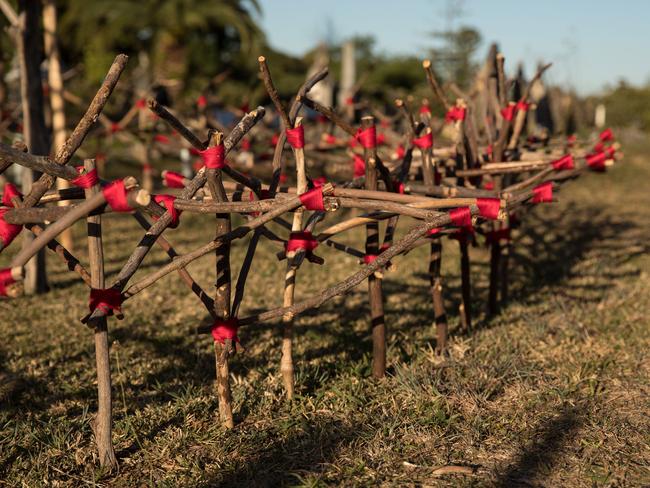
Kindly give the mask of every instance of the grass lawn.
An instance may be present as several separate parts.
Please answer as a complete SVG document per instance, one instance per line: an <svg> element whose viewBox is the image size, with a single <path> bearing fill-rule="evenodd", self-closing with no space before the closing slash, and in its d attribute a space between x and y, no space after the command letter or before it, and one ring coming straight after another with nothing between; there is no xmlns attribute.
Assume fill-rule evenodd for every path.
<svg viewBox="0 0 650 488"><path fill-rule="evenodd" d="M102 473L95 460L91 423L96 404L93 333L78 321L87 309L87 288L53 258L49 258L52 292L0 303L0 484L15 486L280 486L428 486L650 486L650 362L648 358L650 313L650 207L648 197L650 161L642 155L647 147L627 145L626 160L606 175L590 174L563 187L557 204L540 206L527 213L515 237L511 301L493 320L483 318L487 295L488 254L483 246L471 249L475 330L465 335L458 330L459 281L457 243L444 240L445 295L452 333L449 358L437 359L427 272L428 248L420 248L395 261L398 269L385 274L385 315L389 329L388 376L380 381L370 378L370 342L366 286L297 318L295 330L296 400L285 401L279 369L281 333L277 323L243 329L240 334L246 350L231 362L236 429L228 431L220 426L214 382L214 357L211 337L192 332L207 318L198 301L173 274L125 304L125 320L109 320L114 391L114 441L121 470L116 474ZM285 265L274 257L277 248L263 240L254 264L241 314L280 305ZM360 266L355 259L323 246L316 252L327 260L324 269L306 262L298 273L298 300L337 281ZM108 216L104 220L108 278L119 270L141 235L133 218ZM181 253L207 242L213 232L212 217L187 215L180 229L165 234ZM207 256L188 270L212 293L214 256ZM157 248L148 257L142 271L148 273L167 259ZM85 226L78 224L76 254L86 263ZM237 270L245 251L245 240L233 248L233 264ZM348 243L361 242L363 230L349 234ZM0 266L9 262L10 252L0 257ZM464 466L460 473L444 466Z"/></svg>

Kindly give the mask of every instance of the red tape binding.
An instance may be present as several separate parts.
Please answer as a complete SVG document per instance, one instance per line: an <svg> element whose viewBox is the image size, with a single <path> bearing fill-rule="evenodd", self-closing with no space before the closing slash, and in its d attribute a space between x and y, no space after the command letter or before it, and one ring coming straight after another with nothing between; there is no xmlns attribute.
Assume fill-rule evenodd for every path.
<svg viewBox="0 0 650 488"><path fill-rule="evenodd" d="M286 132L286 137L287 141L291 146L292 148L297 149L304 148L304 127L300 125L291 129L286 129L285 134Z"/></svg>
<svg viewBox="0 0 650 488"><path fill-rule="evenodd" d="M448 123L454 122L461 121L465 119L465 108L453 106L447 112L445 116L445 122Z"/></svg>
<svg viewBox="0 0 650 488"><path fill-rule="evenodd" d="M353 160L353 164L354 178L357 178L365 176L365 163L364 159L360 156L356 154L355 153Z"/></svg>
<svg viewBox="0 0 650 488"><path fill-rule="evenodd" d="M207 105L207 99L205 95L201 95L197 98L196 105L197 103L197 108L202 109L206 107Z"/></svg>
<svg viewBox="0 0 650 488"><path fill-rule="evenodd" d="M167 171L163 178L164 185L169 188L185 188L184 180L184 176L178 172Z"/></svg>
<svg viewBox="0 0 650 488"><path fill-rule="evenodd" d="M123 180L120 179L113 182L101 190L107 202L115 212L129 212L133 210L128 204L127 193Z"/></svg>
<svg viewBox="0 0 650 488"><path fill-rule="evenodd" d="M146 107L146 100L143 98L139 99L138 99L135 104L135 107L139 109L145 109Z"/></svg>
<svg viewBox="0 0 650 488"><path fill-rule="evenodd" d="M450 216L452 225L459 227L471 229L472 227L472 222L471 211L469 207L459 207L449 211Z"/></svg>
<svg viewBox="0 0 650 488"><path fill-rule="evenodd" d="M611 128L607 128L600 133L599 136L600 141L604 142L613 141L614 137L613 132Z"/></svg>
<svg viewBox="0 0 650 488"><path fill-rule="evenodd" d="M396 193L403 194L405 193L405 186L403 182L396 180L394 180L393 183L394 190Z"/></svg>
<svg viewBox="0 0 650 488"><path fill-rule="evenodd" d="M221 169L226 166L225 157L225 147L222 142L218 145L210 147L205 150L200 152L201 159L202 159L205 166L209 169Z"/></svg>
<svg viewBox="0 0 650 488"><path fill-rule="evenodd" d="M84 167L80 166L75 168L80 175L71 181L71 183L78 187L85 189L89 189L98 184L99 180L96 168L84 174Z"/></svg>
<svg viewBox="0 0 650 488"><path fill-rule="evenodd" d="M323 192L322 187L316 187L298 196L303 206L308 210L320 211L324 211Z"/></svg>
<svg viewBox="0 0 650 488"><path fill-rule="evenodd" d="M575 168L574 162L574 158L572 154L568 154L560 158L551 162L552 167L557 171L564 170L571 170Z"/></svg>
<svg viewBox="0 0 650 488"><path fill-rule="evenodd" d="M22 198L22 194L14 184L10 183L6 183L4 187L1 203L5 206L10 207L14 207L12 200L13 198L18 197Z"/></svg>
<svg viewBox="0 0 650 488"><path fill-rule="evenodd" d="M10 208L0 208L0 239L2 242L4 248L8 247L22 229L21 225L7 223L4 219L4 215Z"/></svg>
<svg viewBox="0 0 650 488"><path fill-rule="evenodd" d="M440 228L435 227L435 228L430 229L427 233L427 236L434 236L438 234L443 230Z"/></svg>
<svg viewBox="0 0 650 488"><path fill-rule="evenodd" d="M537 204L538 203L545 203L552 202L553 194L553 186L552 182L545 182L533 188L533 197L532 202Z"/></svg>
<svg viewBox="0 0 650 488"><path fill-rule="evenodd" d="M274 134L271 139L270 145L275 148L277 145L279 141L279 136L278 134Z"/></svg>
<svg viewBox="0 0 650 488"><path fill-rule="evenodd" d="M531 104L521 100L517 102L516 107L516 111L520 111L527 112L530 108L530 106Z"/></svg>
<svg viewBox="0 0 650 488"><path fill-rule="evenodd" d="M430 132L426 134L423 134L425 135L419 137L412 140L412 143L416 146L421 149L425 149L430 148L433 146L433 134L434 133Z"/></svg>
<svg viewBox="0 0 650 488"><path fill-rule="evenodd" d="M498 219L501 204L500 199L496 198L477 198L477 205L479 209L479 215L487 219L494 220Z"/></svg>
<svg viewBox="0 0 650 488"><path fill-rule="evenodd" d="M220 319L215 320L211 329L211 334L215 342L225 344L225 340L231 340L239 343L239 339L237 335L239 324L238 318L231 318L226 320Z"/></svg>
<svg viewBox="0 0 650 488"><path fill-rule="evenodd" d="M485 181L482 186L483 186L484 189L489 191L494 190L495 186L494 182L492 181Z"/></svg>
<svg viewBox="0 0 650 488"><path fill-rule="evenodd" d="M422 104L419 110L419 113L422 114L431 114L431 110L429 105L427 104Z"/></svg>
<svg viewBox="0 0 650 488"><path fill-rule="evenodd" d="M309 253L316 249L319 243L313 236L310 231L304 231L300 232L291 232L289 239L286 244L285 247L286 252L294 252L299 250L303 250Z"/></svg>
<svg viewBox="0 0 650 488"><path fill-rule="evenodd" d="M589 154L584 157L586 161L588 166L593 170L602 172L606 170L605 162L607 159L607 155L604 151L596 154Z"/></svg>
<svg viewBox="0 0 650 488"><path fill-rule="evenodd" d="M13 277L11 272L11 268L0 269L0 296L7 296L7 286L16 283L16 281Z"/></svg>
<svg viewBox="0 0 650 488"><path fill-rule="evenodd" d="M156 134L154 137L154 141L164 144L168 144L171 142L170 141L169 137L163 134Z"/></svg>
<svg viewBox="0 0 650 488"><path fill-rule="evenodd" d="M401 159L405 156L406 152L404 146L400 145L398 145L396 149L396 155L397 159Z"/></svg>
<svg viewBox="0 0 650 488"><path fill-rule="evenodd" d="M179 225L179 221L181 213L182 212L174 207L174 202L176 199L176 197L171 195L166 194L154 195L154 201L159 204L165 207L171 218L170 228L175 228ZM159 220L156 217L155 220Z"/></svg>
<svg viewBox="0 0 650 488"><path fill-rule="evenodd" d="M325 142L332 145L337 143L337 140L335 136L331 134L326 134L325 137Z"/></svg>
<svg viewBox="0 0 650 488"><path fill-rule="evenodd" d="M123 301L123 297L120 291L115 288L110 288L106 289L90 289L89 308L91 313L98 309L103 312L106 316L110 316L114 314L114 311L121 315L121 305Z"/></svg>
<svg viewBox="0 0 650 488"><path fill-rule="evenodd" d="M318 188L323 186L327 183L327 179L325 177L321 176L322 177L319 177L312 179L312 182L315 188Z"/></svg>
<svg viewBox="0 0 650 488"><path fill-rule="evenodd" d="M358 129L355 135L355 137L364 148L369 149L375 148L377 145L377 141L376 128L374 125L364 129Z"/></svg>
<svg viewBox="0 0 650 488"><path fill-rule="evenodd" d="M118 132L122 130L122 128L119 123L115 122L112 122L110 126L110 132L113 134Z"/></svg>
<svg viewBox="0 0 650 488"><path fill-rule="evenodd" d="M504 119L508 121L512 121L516 113L517 109L517 105L513 104L509 104L508 106L500 111Z"/></svg>

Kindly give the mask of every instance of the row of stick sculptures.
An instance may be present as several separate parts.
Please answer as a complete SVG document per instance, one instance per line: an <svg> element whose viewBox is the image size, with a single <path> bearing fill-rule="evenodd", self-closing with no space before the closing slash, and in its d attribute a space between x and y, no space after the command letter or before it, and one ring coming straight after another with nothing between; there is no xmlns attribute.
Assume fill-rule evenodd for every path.
<svg viewBox="0 0 650 488"><path fill-rule="evenodd" d="M429 276L438 354L445 354L448 332L441 272L442 236L459 241L462 297L459 312L461 327L472 328L469 245L481 233L490 247L490 282L488 308L492 314L507 297L511 229L529 206L552 201L557 187L589 170L602 172L618 155L611 129L601 132L596 141L581 143L573 136L560 140L525 137L530 87L550 65L542 67L517 99L509 100L510 88L500 54L495 61L495 82L487 88L487 104L471 96L450 101L438 82L429 60L422 64L434 97L446 109L444 121L434 116L425 101L414 116L410 101L396 100L396 116L386 116L367 107L358 127L345 115L310 98L309 91L329 74L325 67L307 79L287 106L278 95L265 59L259 57L260 75L282 126L278 135L264 123L265 108L242 112L239 121L229 130L211 122L205 97L198 100L198 116L189 124L153 99L140 99L120 122L111 122L101 113L127 64L127 57L118 54L93 100L60 151L51 157L31 155L23 144L0 144L0 174L15 164L43 173L24 196L10 183L5 184L0 211L0 250L5 249L24 227L36 237L13 255L10 266L0 271L0 295L16 296L27 261L46 246L89 286L89 312L81 320L94 331L98 384L98 412L93 425L101 466L115 467L117 463L111 441L111 385L107 317L124 318L123 306L169 273L177 273L210 317L209 324L198 328L214 339L218 402L221 419L226 427L234 427L229 380L229 358L235 353L243 328L280 318L283 337L280 369L288 399L294 395L293 318L367 281L373 350L372 373L380 379L386 370L386 325L384 321L383 271L395 258L421 245L429 246ZM194 153L200 162L193 173L164 171L160 175L173 194L154 194L131 176L110 182L100 178L95 158L86 158L75 167L70 164L97 120L103 117L105 134L129 133L128 124L148 108L155 123L168 123L170 134L146 132L147 142ZM263 237L279 246L278 258L287 260L282 304L273 309L242 317L240 308L257 246ZM360 268L329 288L298 302L294 299L300 267L306 262L324 264L315 251L322 243L359 258ZM103 214L121 212L133 215L145 233L113 281L105 282L101 223ZM163 232L180 224L183 211L216 215L214 233L204 245L179 255ZM251 142L272 139L272 170L268 184L238 169L232 161L252 152ZM89 262L85 266L55 238L82 218L87 220ZM352 156L352 177L329 183L322 175L309 174L306 161L309 151L314 159L335 165ZM186 269L190 263L209 254L216 255L216 283L214 293L203 290ZM135 282L129 282L155 244L168 254L170 261ZM247 252L236 280L231 276L230 249L233 242L246 238ZM336 237L360 225L366 228L365 250L342 244ZM327 123L308 124L300 115L305 106ZM330 222L339 209L359 209L350 217ZM444 130L452 139L451 145L440 145L434 135ZM54 190L56 177L70 181L71 188ZM407 220L410 226L398 239L397 225ZM233 226L232 214L245 216L244 224ZM295 171L294 186L285 177L290 167ZM72 204L64 207L45 204L71 200ZM152 167L143 167L144 178L151 178ZM142 142L142 126L134 131Z"/></svg>

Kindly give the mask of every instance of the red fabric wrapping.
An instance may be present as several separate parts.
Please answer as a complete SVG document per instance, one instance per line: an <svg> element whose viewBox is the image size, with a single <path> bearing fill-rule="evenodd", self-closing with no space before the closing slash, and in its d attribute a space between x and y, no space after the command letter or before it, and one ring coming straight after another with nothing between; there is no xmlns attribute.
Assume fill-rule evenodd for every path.
<svg viewBox="0 0 650 488"><path fill-rule="evenodd" d="M395 192L400 194L404 194L405 190L405 186L403 182L396 180L394 180L393 183L394 188Z"/></svg>
<svg viewBox="0 0 650 488"><path fill-rule="evenodd" d="M13 284L17 281L12 277L11 268L0 269L0 296L7 296L7 286Z"/></svg>
<svg viewBox="0 0 650 488"><path fill-rule="evenodd" d="M206 168L211 169L221 169L226 166L225 157L225 148L222 142L220 144L208 148L200 153L201 158Z"/></svg>
<svg viewBox="0 0 650 488"><path fill-rule="evenodd" d="M606 170L605 162L607 158L607 154L604 152L600 152L602 153L590 154L586 155L585 158L587 164L592 170L601 172Z"/></svg>
<svg viewBox="0 0 650 488"><path fill-rule="evenodd" d="M504 228L499 229L486 233L486 244L493 244L497 243L501 241L511 241L511 230L508 226Z"/></svg>
<svg viewBox="0 0 650 488"><path fill-rule="evenodd" d="M601 141L599 141L599 142L595 144L592 151L597 153L599 152L603 152L605 147L604 143Z"/></svg>
<svg viewBox="0 0 650 488"><path fill-rule="evenodd" d="M112 122L110 126L110 132L113 134L118 132L122 130L122 128L119 123L115 122Z"/></svg>
<svg viewBox="0 0 650 488"><path fill-rule="evenodd" d="M122 179L113 182L101 190L102 191L107 202L115 212L129 212L133 210L128 204L126 188Z"/></svg>
<svg viewBox="0 0 650 488"><path fill-rule="evenodd" d="M165 186L169 188L185 188L184 182L184 178L182 174L175 172L167 171L164 176L163 181Z"/></svg>
<svg viewBox="0 0 650 488"><path fill-rule="evenodd" d="M567 136L567 143L570 147L571 146L577 141L577 136L574 134Z"/></svg>
<svg viewBox="0 0 650 488"><path fill-rule="evenodd" d="M383 129L390 127L390 122L388 120L382 119L380 122L380 127L385 128Z"/></svg>
<svg viewBox="0 0 650 488"><path fill-rule="evenodd" d="M121 313L121 305L123 301L123 297L120 291L116 288L100 289L94 289L90 289L89 308L91 313L98 309L103 312L106 316L110 316L114 314L114 312Z"/></svg>
<svg viewBox="0 0 650 488"><path fill-rule="evenodd" d="M151 173L153 169L153 166L149 163L144 163L143 166L143 172L146 173Z"/></svg>
<svg viewBox="0 0 650 488"><path fill-rule="evenodd" d="M612 132L611 128L607 128L600 133L599 136L600 141L604 142L613 141L614 139L613 130Z"/></svg>
<svg viewBox="0 0 650 488"><path fill-rule="evenodd" d="M179 219L182 212L174 207L174 202L176 199L176 197L171 195L166 194L154 195L154 201L159 204L165 207L171 218L170 228L176 228L179 224ZM156 217L155 220L159 220Z"/></svg>
<svg viewBox="0 0 650 488"><path fill-rule="evenodd" d="M225 344L225 340L231 340L238 343L239 341L237 334L239 323L238 318L231 318L226 320L220 319L215 320L211 329L211 334L215 342Z"/></svg>
<svg viewBox="0 0 650 488"><path fill-rule="evenodd" d="M190 154L196 156L200 156L201 152L202 151L194 147L190 147L189 150Z"/></svg>
<svg viewBox="0 0 650 488"><path fill-rule="evenodd" d="M205 108L207 105L207 99L205 95L201 95L197 98L197 102L196 103L198 108L201 109Z"/></svg>
<svg viewBox="0 0 650 488"><path fill-rule="evenodd" d="M482 186L486 190L490 190L488 191L494 190L494 182L492 181L485 181Z"/></svg>
<svg viewBox="0 0 650 488"><path fill-rule="evenodd" d="M610 146L604 149L604 153L606 154L608 159L613 159L615 155L616 149L612 146Z"/></svg>
<svg viewBox="0 0 650 488"><path fill-rule="evenodd" d="M377 140L376 129L374 125L364 129L358 129L356 133L355 137L364 148L369 149L375 148L377 145Z"/></svg>
<svg viewBox="0 0 650 488"><path fill-rule="evenodd" d="M554 169L558 171L563 170L570 170L574 169L574 158L572 154L568 154L552 162L551 164Z"/></svg>
<svg viewBox="0 0 650 488"><path fill-rule="evenodd" d="M0 207L0 239L2 242L4 248L8 247L22 229L21 225L12 224L8 223L4 220L4 214L9 210L8 208Z"/></svg>
<svg viewBox="0 0 650 488"><path fill-rule="evenodd" d="M279 141L279 136L278 134L274 134L271 139L270 143L271 147L276 147Z"/></svg>
<svg viewBox="0 0 650 488"><path fill-rule="evenodd" d="M78 187L85 189L89 189L98 184L99 180L96 168L84 174L84 167L80 166L75 168L80 175L71 181L72 184Z"/></svg>
<svg viewBox="0 0 650 488"><path fill-rule="evenodd" d="M426 104L422 104L420 107L419 112L421 114L430 114L431 112L430 106Z"/></svg>
<svg viewBox="0 0 650 488"><path fill-rule="evenodd" d="M465 120L465 109L461 107L452 106L447 112L445 116L445 122L448 123Z"/></svg>
<svg viewBox="0 0 650 488"><path fill-rule="evenodd" d="M441 231L441 229L436 227L431 229L427 232L427 236L434 236L440 233Z"/></svg>
<svg viewBox="0 0 650 488"><path fill-rule="evenodd" d="M504 119L508 121L512 121L515 115L517 110L517 106L514 104L509 104L508 106L500 111Z"/></svg>
<svg viewBox="0 0 650 488"><path fill-rule="evenodd" d="M315 188L318 188L323 186L327 183L327 179L326 178L321 176L321 177L314 178L312 181L314 185Z"/></svg>
<svg viewBox="0 0 650 488"><path fill-rule="evenodd" d="M402 145L398 145L396 149L396 156L398 159L402 159L405 155L406 152L404 147Z"/></svg>
<svg viewBox="0 0 650 488"><path fill-rule="evenodd" d="M156 134L154 137L154 141L164 144L168 144L171 142L170 141L169 137L163 134Z"/></svg>
<svg viewBox="0 0 650 488"><path fill-rule="evenodd" d="M533 197L532 202L537 204L538 203L543 203L552 202L553 194L553 186L552 182L545 182L533 188Z"/></svg>
<svg viewBox="0 0 650 488"><path fill-rule="evenodd" d="M421 149L425 149L429 148L433 146L433 134L434 133L430 132L426 134L423 134L425 135L419 137L412 140L412 143L416 146Z"/></svg>
<svg viewBox="0 0 650 488"><path fill-rule="evenodd" d="M4 187L1 203L5 206L10 207L14 207L12 200L14 197L18 197L22 198L22 193L18 190L16 186L11 183L6 183Z"/></svg>
<svg viewBox="0 0 650 488"><path fill-rule="evenodd" d="M251 147L251 143L249 139L247 138L243 138L241 141L241 150L244 151L250 151Z"/></svg>
<svg viewBox="0 0 650 488"><path fill-rule="evenodd" d="M531 104L521 100L517 102L516 107L516 111L524 111L524 112L528 111L530 107L530 105Z"/></svg>
<svg viewBox="0 0 650 488"><path fill-rule="evenodd" d="M354 104L354 99L353 97L349 97L345 99L345 105L349 106L353 106Z"/></svg>
<svg viewBox="0 0 650 488"><path fill-rule="evenodd" d="M472 229L472 222L471 211L469 207L459 207L449 211L450 216L452 225L458 227Z"/></svg>
<svg viewBox="0 0 650 488"><path fill-rule="evenodd" d="M353 163L354 178L357 178L365 176L365 163L364 159L360 156L355 154L354 156Z"/></svg>
<svg viewBox="0 0 650 488"><path fill-rule="evenodd" d="M287 174L281 173L279 177L279 182L282 183L286 183L288 180Z"/></svg>
<svg viewBox="0 0 650 488"><path fill-rule="evenodd" d="M384 145L386 142L386 138L385 134L381 133L378 133L376 139L376 144L379 145Z"/></svg>
<svg viewBox="0 0 650 488"><path fill-rule="evenodd" d="M294 252L300 250L304 250L307 252L311 252L316 249L319 243L313 236L311 232L307 231L300 232L291 232L289 239L286 244L285 247L286 252Z"/></svg>
<svg viewBox="0 0 650 488"><path fill-rule="evenodd" d="M302 125L296 127L291 129L286 129L285 134L286 132L286 137L287 141L291 146L291 147L295 149L304 148L304 129Z"/></svg>
<svg viewBox="0 0 650 488"><path fill-rule="evenodd" d="M500 208L500 199L496 198L477 198L477 205L479 209L479 214L483 217L487 219L494 220L498 219Z"/></svg>
<svg viewBox="0 0 650 488"><path fill-rule="evenodd" d="M316 187L298 196L300 200L306 210L320 211L325 211L323 200L323 192L322 187Z"/></svg>
<svg viewBox="0 0 650 488"><path fill-rule="evenodd" d="M139 99L138 99L135 104L136 108L141 109L147 108L146 107L146 100L143 98Z"/></svg>
<svg viewBox="0 0 650 488"><path fill-rule="evenodd" d="M325 138L325 142L328 144L336 144L337 142L337 140L335 136L331 134L326 134Z"/></svg>

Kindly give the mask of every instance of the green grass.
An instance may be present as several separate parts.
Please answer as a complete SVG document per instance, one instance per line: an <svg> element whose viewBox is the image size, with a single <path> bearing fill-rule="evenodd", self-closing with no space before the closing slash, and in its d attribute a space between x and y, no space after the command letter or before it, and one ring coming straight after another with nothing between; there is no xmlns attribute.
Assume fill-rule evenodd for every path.
<svg viewBox="0 0 650 488"><path fill-rule="evenodd" d="M381 381L370 379L370 348L366 286L296 319L297 399L286 402L279 373L280 331L276 324L264 324L240 331L246 351L233 359L231 368L236 428L229 432L220 427L214 384L214 356L210 336L196 336L192 330L206 318L196 298L172 275L125 305L125 321L109 321L114 387L114 441L120 465L119 474L102 473L95 460L91 424L96 402L92 332L78 321L86 310L87 289L51 257L51 291L48 295L0 302L0 397L0 482L12 486L148 485L165 486L362 486L382 484L392 486L640 486L650 484L649 337L650 208L647 204L648 161L638 148L628 148L627 160L605 176L592 174L563 187L559 203L529 211L517 236L512 277L512 300L495 319L487 320L483 313L487 290L487 252L481 247L472 249L476 329L466 336L457 329L459 293L458 258L454 241L445 241L444 268L446 301L452 327L449 357L442 361L434 355L435 337L427 276L427 249L419 249L396 261L398 269L385 275L386 312L389 329L389 375ZM265 242L256 258L242 313L279 305L285 264L274 259L275 248ZM328 263L322 268L306 263L299 273L298 299L333 283L359 266L353 258L318 248ZM117 273L140 234L131 218L110 216L104 220L108 273ZM180 251L192 250L212 234L212 218L184 216L184 225L167 236ZM210 255L188 269L210 291L215 260ZM473 467L473 474L436 474L435 468L448 465ZM146 260L145 273L166 260L157 248ZM77 254L85 261L83 226L78 226ZM242 242L233 249L233 262L238 267L246 247ZM348 242L359 242L361 231L351 234Z"/></svg>

